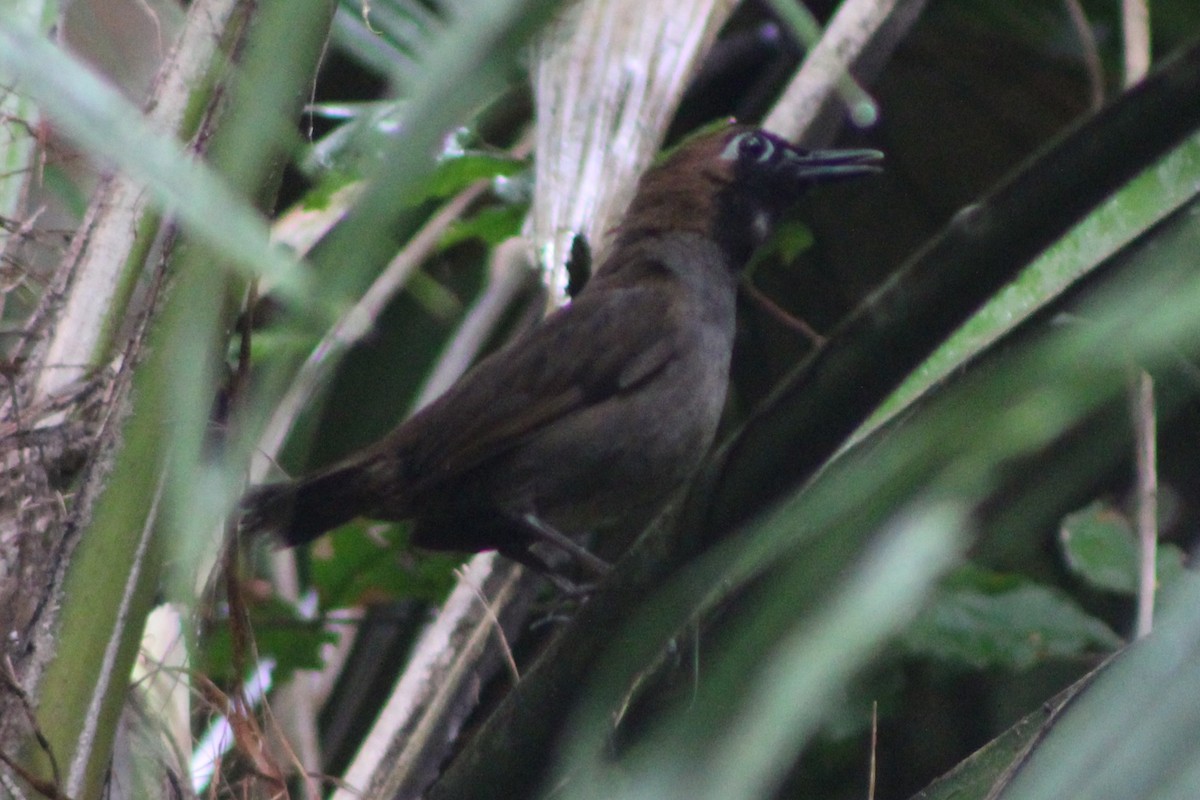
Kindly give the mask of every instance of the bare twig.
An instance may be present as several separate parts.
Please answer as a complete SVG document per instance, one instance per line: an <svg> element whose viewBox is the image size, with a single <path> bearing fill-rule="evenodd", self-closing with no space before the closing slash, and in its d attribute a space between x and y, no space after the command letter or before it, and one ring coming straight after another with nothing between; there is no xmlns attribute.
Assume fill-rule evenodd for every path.
<svg viewBox="0 0 1200 800"><path fill-rule="evenodd" d="M807 338L814 347L820 347L827 339L810 326L805 320L790 313L781 307L777 303L746 279L741 282L741 286L751 300L760 307L774 319L789 329Z"/></svg>
<svg viewBox="0 0 1200 800"><path fill-rule="evenodd" d="M414 271L433 253L445 232L490 186L490 181L480 180L468 187L442 206L422 227L392 260L358 302L343 315L312 352L278 405L260 440L259 451L271 460L279 452L300 412L331 376L343 355L355 344L369 334L380 315L396 294L403 288ZM530 137L525 137L512 151L513 156L519 158L529 153L531 145ZM268 465L260 459L251 472L251 483L265 476Z"/></svg>
<svg viewBox="0 0 1200 800"><path fill-rule="evenodd" d="M1132 389L1132 414L1135 432L1137 477L1136 522L1139 544L1139 568L1136 633L1138 639L1149 634L1152 628L1156 582L1157 503L1156 431L1155 396L1153 378L1144 370L1138 369Z"/></svg>
<svg viewBox="0 0 1200 800"><path fill-rule="evenodd" d="M491 602L479 587L469 579L464 568L460 567L454 571L461 584L466 585L474 591L485 614L495 629L497 640L503 654L514 685L520 681L520 673L507 637Z"/></svg>
<svg viewBox="0 0 1200 800"><path fill-rule="evenodd" d="M878 702L873 700L872 707L870 745L869 771L868 794L867 800L874 800L876 787L877 773L878 718Z"/></svg>
<svg viewBox="0 0 1200 800"><path fill-rule="evenodd" d="M446 230L487 187L487 181L480 181L459 193L430 218L409 243L389 264L359 301L345 313L313 350L277 407L260 440L260 452L271 458L281 449L299 414L331 377L342 356L356 343L370 333L380 314L397 292L403 288L412 274L435 248ZM251 473L251 481L255 482L265 475L268 465L259 459Z"/></svg>
<svg viewBox="0 0 1200 800"><path fill-rule="evenodd" d="M1149 13L1145 0L1122 0L1122 28L1124 39L1124 81L1126 88L1138 82L1148 73L1151 57Z"/></svg>
<svg viewBox="0 0 1200 800"><path fill-rule="evenodd" d="M879 114L875 102L849 72L849 63L829 56L840 53L836 49L821 45L822 31L815 17L804 4L788 0L767 0L769 6L800 40L800 44L812 54L815 69L820 72L817 83L824 83L838 95L841 101L851 112L853 118L864 126L873 123ZM870 11L884 11L883 15L877 18L882 22L890 11L891 2L875 3L868 2L846 4L853 9L851 13L842 15L840 24L845 30L847 20L863 21L869 19ZM793 114L800 110L790 104L795 101L805 102L806 96L786 93L773 109L774 120L768 120L767 127L781 120L784 113ZM855 32L863 36L875 30L869 26L853 25ZM816 113L817 105L810 109L805 109L806 113ZM856 12L867 11L867 16L859 16ZM860 43L865 45L866 38L862 38Z"/></svg>
<svg viewBox="0 0 1200 800"><path fill-rule="evenodd" d="M1093 111L1099 109L1103 104L1105 97L1105 87L1103 67L1100 57L1097 43L1091 27L1079 0L1063 0L1078 38L1089 84L1090 106Z"/></svg>
<svg viewBox="0 0 1200 800"><path fill-rule="evenodd" d="M854 98L857 108L851 108L851 119L864 127L874 122L875 114L873 103L865 92L852 90L855 85L849 78L849 71L868 56L874 63L890 52L890 46L880 46L881 41L895 42L917 17L925 0L849 0L840 6L820 40L807 56L802 66L764 121L763 126L789 139L809 144L824 133L816 123L839 96Z"/></svg>
<svg viewBox="0 0 1200 800"><path fill-rule="evenodd" d="M1139 570L1136 635L1139 639L1148 635L1153 625L1153 612L1156 583L1157 494L1155 398L1153 380L1145 370L1139 368L1131 392L1131 401L1136 443L1137 487L1137 528L1139 543ZM1124 83L1127 88L1142 80L1149 68L1150 56L1149 12L1145 0L1122 0L1122 28L1124 36Z"/></svg>
<svg viewBox="0 0 1200 800"><path fill-rule="evenodd" d="M532 600L531 587L541 578L490 551L474 557L466 567L467 579L460 581L445 603L435 623L422 632L402 676L345 776L346 787L335 792L334 800L356 800L358 796L405 798L421 796L445 759L446 747L475 705L480 680L497 668L498 653L490 644L495 623L479 615L478 591L488 598L487 606L497 614L500 627L510 632L523 619Z"/></svg>
<svg viewBox="0 0 1200 800"><path fill-rule="evenodd" d="M0 661L0 682L5 690L13 694L17 699L26 717L38 746L47 758L51 772L50 781L40 781L0 752L0 756L9 767L38 791L46 796L55 798L63 796L61 788L62 784L59 766L51 745L40 728L35 712L28 694L20 684L10 659L6 655ZM52 791L47 795L47 787L53 787Z"/></svg>

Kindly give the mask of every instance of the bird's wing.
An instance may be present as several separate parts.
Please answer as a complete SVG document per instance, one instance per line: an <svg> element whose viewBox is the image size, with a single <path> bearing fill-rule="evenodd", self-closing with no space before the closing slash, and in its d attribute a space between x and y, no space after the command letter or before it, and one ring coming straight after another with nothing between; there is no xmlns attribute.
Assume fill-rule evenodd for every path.
<svg viewBox="0 0 1200 800"><path fill-rule="evenodd" d="M413 432L411 441L399 443L401 451L407 453L410 486L418 492L462 474L516 446L553 421L632 390L659 372L676 356L677 338L670 333L677 322L669 302L669 277L659 281L641 281L635 285L582 294L571 305L555 313L509 347L484 360L440 398L416 416L402 427Z"/></svg>

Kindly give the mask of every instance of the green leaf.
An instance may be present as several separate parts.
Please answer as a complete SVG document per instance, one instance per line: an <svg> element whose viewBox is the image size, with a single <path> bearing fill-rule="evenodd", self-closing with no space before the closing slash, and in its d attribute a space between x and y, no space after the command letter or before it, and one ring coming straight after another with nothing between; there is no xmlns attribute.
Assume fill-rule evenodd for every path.
<svg viewBox="0 0 1200 800"><path fill-rule="evenodd" d="M388 149L393 144L402 125L407 110L405 101L376 101L314 107L313 111L326 117L340 117L347 120L311 146L302 163L302 169L309 174L328 173L334 177L334 186L321 192L327 195L345 183L348 175L358 179L367 177L387 155ZM425 180L422 187L412 195L412 204L455 194L478 180L512 176L528 169L527 162L500 154L479 150L462 149L460 144L453 142L445 146L433 171Z"/></svg>
<svg viewBox="0 0 1200 800"><path fill-rule="evenodd" d="M300 205L305 211L321 211L329 209L340 191L355 183L356 179L347 174L336 172L328 172L315 187L304 195Z"/></svg>
<svg viewBox="0 0 1200 800"><path fill-rule="evenodd" d="M528 210L526 205L503 205L484 209L470 218L459 221L450 227L442 238L441 247L447 248L473 238L481 239L486 245L493 246L509 238L518 235Z"/></svg>
<svg viewBox="0 0 1200 800"><path fill-rule="evenodd" d="M500 155L478 151L469 151L458 155L442 158L428 179L424 194L424 198L437 198L452 195L480 180L514 176L528 168L525 162Z"/></svg>
<svg viewBox="0 0 1200 800"><path fill-rule="evenodd" d="M1172 585L1186 576L1189 572L1186 566L1187 557L1184 551L1174 544L1159 542L1156 557L1157 578L1160 591L1158 595L1161 599L1161 590Z"/></svg>
<svg viewBox="0 0 1200 800"><path fill-rule="evenodd" d="M321 649L324 645L336 643L339 635L325 627L321 620L305 618L294 606L277 597L249 606L250 623L253 633L256 652L260 659L272 658L276 661L275 681L283 683L295 669L320 669L323 663ZM201 668L204 673L218 680L234 680L233 639L228 620L208 634L203 646L196 651L204 659Z"/></svg>
<svg viewBox="0 0 1200 800"><path fill-rule="evenodd" d="M786 219L777 224L770 236L756 251L745 271L748 276L753 276L759 265L770 260L777 260L784 263L794 262L800 254L812 247L815 241L811 229L801 221Z"/></svg>
<svg viewBox="0 0 1200 800"><path fill-rule="evenodd" d="M997 789L1006 784L1018 767L1058 715L1088 684L1095 673L1093 671L1039 706L910 799L913 800L963 800L967 798L995 797Z"/></svg>
<svg viewBox="0 0 1200 800"><path fill-rule="evenodd" d="M1129 595L1137 594L1139 575L1139 556L1136 535L1130 522L1120 511L1102 502L1096 502L1064 518L1060 531L1060 543L1067 566L1071 571L1096 588ZM1184 553L1174 544L1160 542L1157 546L1156 557L1157 580L1161 587L1177 579L1184 570Z"/></svg>
<svg viewBox="0 0 1200 800"><path fill-rule="evenodd" d="M1068 705L1052 727L1043 731L1034 751L1026 757L1002 796L1030 800L1071 797L1110 800L1133 798L1195 798L1198 776L1197 735L1200 730L1200 707L1194 700L1200 679L1200 577L1194 574L1178 581L1165 596L1153 634L1135 643L1102 670L1086 689Z"/></svg>
<svg viewBox="0 0 1200 800"><path fill-rule="evenodd" d="M1138 558L1137 545L1131 524L1118 510L1105 503L1098 501L1064 518L1060 530L1059 538L1066 564L1071 571L1095 587L1117 592L1132 594L1136 592L1138 579Z"/></svg>
<svg viewBox="0 0 1200 800"><path fill-rule="evenodd" d="M1022 670L1048 660L1073 657L1121 646L1121 640L1105 623L1087 614L1070 598L1060 592L1017 576L999 574L968 565L944 580L928 606L902 638L902 644L908 652L972 668L997 667Z"/></svg>
<svg viewBox="0 0 1200 800"><path fill-rule="evenodd" d="M318 542L310 549L312 581L320 596L322 607L326 609L381 602L398 598L415 598L435 602L443 600L453 584L453 570L462 563L462 555L416 551L410 546L407 527L402 525L381 525L377 523L358 523L344 526Z"/></svg>
<svg viewBox="0 0 1200 800"><path fill-rule="evenodd" d="M1107 504L1098 501L1063 519L1058 535L1064 557L1070 570L1095 587L1133 595L1138 589L1138 543L1134 538L1133 527L1120 511Z"/></svg>
<svg viewBox="0 0 1200 800"><path fill-rule="evenodd" d="M1027 266L1013 282L1000 291L903 382L853 437L857 441L905 408L1047 304L1062 294L1065 290L1193 198L1200 173L1200 136L1192 136L1155 165L1121 187Z"/></svg>

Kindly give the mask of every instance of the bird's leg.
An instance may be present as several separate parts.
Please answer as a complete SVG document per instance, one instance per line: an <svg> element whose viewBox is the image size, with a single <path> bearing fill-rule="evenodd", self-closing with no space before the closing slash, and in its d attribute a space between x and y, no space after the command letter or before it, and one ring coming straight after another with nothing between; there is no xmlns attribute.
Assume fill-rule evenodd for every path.
<svg viewBox="0 0 1200 800"><path fill-rule="evenodd" d="M542 520L535 513L527 512L519 517L518 522L534 540L542 541L561 550L583 567L598 577L604 577L612 570L611 565L593 554L585 548Z"/></svg>
<svg viewBox="0 0 1200 800"><path fill-rule="evenodd" d="M503 548L497 549L500 554L530 569L549 580L564 596L575 598L582 598L588 596L594 587L589 584L577 584L559 573L543 559L526 547Z"/></svg>

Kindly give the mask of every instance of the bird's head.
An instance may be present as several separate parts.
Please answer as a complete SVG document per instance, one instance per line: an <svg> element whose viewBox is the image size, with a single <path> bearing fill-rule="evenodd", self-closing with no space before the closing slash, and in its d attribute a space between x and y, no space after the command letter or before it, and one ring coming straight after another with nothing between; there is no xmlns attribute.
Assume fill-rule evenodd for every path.
<svg viewBox="0 0 1200 800"><path fill-rule="evenodd" d="M866 149L804 150L769 132L743 125L732 125L696 136L680 145L644 174L625 217L618 229L618 245L641 237L676 231L698 233L711 238L726 250L732 266L739 269L770 232L777 219L811 184L879 172L880 151Z"/></svg>

